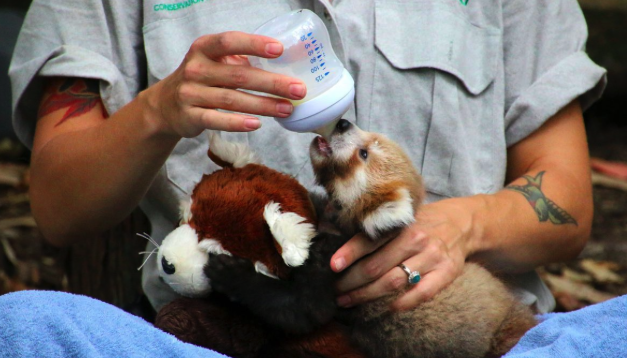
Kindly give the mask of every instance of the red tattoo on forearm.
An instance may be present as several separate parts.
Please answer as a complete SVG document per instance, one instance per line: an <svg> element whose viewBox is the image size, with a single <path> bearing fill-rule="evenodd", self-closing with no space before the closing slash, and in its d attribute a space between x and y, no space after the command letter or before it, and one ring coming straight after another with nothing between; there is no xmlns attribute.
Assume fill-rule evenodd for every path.
<svg viewBox="0 0 627 358"><path fill-rule="evenodd" d="M40 118L46 115L61 109L68 108L61 119L55 126L55 127L63 123L69 119L87 113L101 102L98 85L98 81L94 80L89 80L70 78L65 80L57 86L51 87L49 96L45 98L40 107L39 116ZM101 106L103 118L109 117L103 106Z"/></svg>

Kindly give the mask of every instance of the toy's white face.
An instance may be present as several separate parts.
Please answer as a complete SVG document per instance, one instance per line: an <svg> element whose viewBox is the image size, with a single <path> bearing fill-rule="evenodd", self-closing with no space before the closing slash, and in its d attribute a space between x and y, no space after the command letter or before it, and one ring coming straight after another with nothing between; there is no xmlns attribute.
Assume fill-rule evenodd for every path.
<svg viewBox="0 0 627 358"><path fill-rule="evenodd" d="M220 251L215 245L221 245L213 240L204 239L199 244L197 232L188 225L185 224L180 226L169 234L163 241L157 256L159 273L163 280L174 290L183 296L192 297L197 297L205 295L211 291L211 286L209 280L203 272L203 268L208 259L208 249L213 252Z"/></svg>

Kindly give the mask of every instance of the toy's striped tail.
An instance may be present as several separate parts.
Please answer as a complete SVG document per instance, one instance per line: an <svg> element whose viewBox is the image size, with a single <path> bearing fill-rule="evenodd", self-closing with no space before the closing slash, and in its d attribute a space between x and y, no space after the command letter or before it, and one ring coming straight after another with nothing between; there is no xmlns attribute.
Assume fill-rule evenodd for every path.
<svg viewBox="0 0 627 358"><path fill-rule="evenodd" d="M208 156L213 162L222 167L231 167L240 168L248 164L260 164L261 162L259 157L246 144L229 142L222 139L219 131L208 130L209 144Z"/></svg>

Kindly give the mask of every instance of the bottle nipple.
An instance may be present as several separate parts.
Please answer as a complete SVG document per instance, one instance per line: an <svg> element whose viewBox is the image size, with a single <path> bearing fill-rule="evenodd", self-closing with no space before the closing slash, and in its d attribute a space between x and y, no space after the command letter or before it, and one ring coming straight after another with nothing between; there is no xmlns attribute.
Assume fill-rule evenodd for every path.
<svg viewBox="0 0 627 358"><path fill-rule="evenodd" d="M319 135L328 140L331 134L335 128L340 119L341 118L338 118L316 129L312 130L312 132Z"/></svg>

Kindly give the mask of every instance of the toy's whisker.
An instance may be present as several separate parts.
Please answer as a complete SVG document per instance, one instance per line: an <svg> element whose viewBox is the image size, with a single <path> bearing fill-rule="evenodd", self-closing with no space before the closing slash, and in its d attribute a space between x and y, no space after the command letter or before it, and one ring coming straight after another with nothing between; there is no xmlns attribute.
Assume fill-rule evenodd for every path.
<svg viewBox="0 0 627 358"><path fill-rule="evenodd" d="M143 267L148 261L153 254L157 251L158 251L158 248L153 249L155 250L149 251L151 252L146 251L139 253L142 254L149 253L149 254L141 265L138 269L138 271L142 269Z"/></svg>
<svg viewBox="0 0 627 358"><path fill-rule="evenodd" d="M160 246L151 236L146 233L137 233L136 235L145 239L152 243L152 244L158 248L160 248Z"/></svg>

